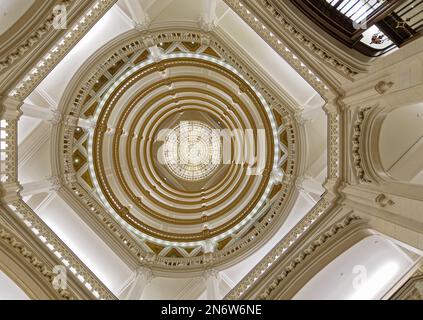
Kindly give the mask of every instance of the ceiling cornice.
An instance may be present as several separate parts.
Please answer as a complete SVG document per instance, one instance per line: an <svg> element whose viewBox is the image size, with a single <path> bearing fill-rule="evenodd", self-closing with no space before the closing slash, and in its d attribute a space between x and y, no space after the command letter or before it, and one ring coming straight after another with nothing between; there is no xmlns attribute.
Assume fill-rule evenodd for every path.
<svg viewBox="0 0 423 320"><path fill-rule="evenodd" d="M31 44L35 47L39 42L44 40L44 37L48 37L48 32L51 26L53 11L54 6L63 4L69 9L69 4L64 1L57 0L53 1L36 0L27 11L9 28L0 36L0 43L2 43L0 50L1 62L13 52L17 52L17 48L24 43L29 43L28 39L32 39ZM2 63L0 68L4 68Z"/></svg>
<svg viewBox="0 0 423 320"><path fill-rule="evenodd" d="M341 76L351 79L356 75L367 71L371 59L348 48L341 48L322 32L318 33L319 28L312 28L313 23L302 14L288 1L280 1L276 4L272 1L261 0L257 1L243 0L244 5L247 6L267 24L272 27L278 24L279 28L275 29L278 33L292 48L301 47L303 52L306 52L312 56L318 61L323 62L325 65L334 70ZM227 3L234 3L234 0L226 0Z"/></svg>
<svg viewBox="0 0 423 320"><path fill-rule="evenodd" d="M21 85L17 86L14 92L12 92L15 98L22 99L28 95L33 89L63 57L81 37L86 33L80 32L78 35L66 42L64 46L53 52L51 61L50 61L44 66L34 75L29 75L29 78L22 81ZM315 76L309 75L306 69L302 66L301 61L297 61L292 57L288 58L288 59L292 66L315 88L326 98L329 89ZM337 131L338 121L336 113L334 111L335 107L332 106L332 120L329 125L329 129L332 131L331 136L336 146L337 143L337 136L339 132ZM337 167L337 154L336 149L331 158L333 165ZM336 167L331 172L334 174L330 177L336 179L338 171ZM95 21L90 21L89 29ZM295 121L293 121L293 125L296 126ZM333 143L331 143L331 147L333 147Z"/></svg>

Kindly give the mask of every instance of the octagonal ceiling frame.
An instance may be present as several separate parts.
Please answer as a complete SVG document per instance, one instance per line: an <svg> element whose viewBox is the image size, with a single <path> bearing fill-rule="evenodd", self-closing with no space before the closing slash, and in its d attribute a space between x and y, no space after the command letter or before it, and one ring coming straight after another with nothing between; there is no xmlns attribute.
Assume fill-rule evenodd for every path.
<svg viewBox="0 0 423 320"><path fill-rule="evenodd" d="M339 118L337 112L337 99L340 95L336 89L336 86L329 85L322 88L322 81L318 81L304 72L303 63L297 59L282 53L281 50L276 50L280 55L286 59L302 77L311 84L325 99L328 103L326 109L328 111L330 120L328 128L330 133L329 143L329 184L327 184L327 189L331 189L332 196L328 200L319 202L317 206L324 211L328 208L330 203L334 198L333 186L339 177L339 148L338 144L339 126ZM14 108L18 109L23 100L41 80L68 51L80 38L83 34L72 36L65 42L66 49L59 48L59 50L52 51L53 58L46 64L42 65L35 75L30 73L26 76L22 77L23 81L15 88L10 92L9 96L11 97L12 103L8 103L9 108L6 103L6 109L10 109L10 113L14 113ZM252 28L264 39L274 47L281 43L283 39L273 35L267 34L263 35L260 31L261 26L258 25ZM230 1L226 1L229 6L232 2L233 6L242 2ZM313 69L319 69L314 62L308 64L314 67ZM235 11L242 17L244 14L235 8ZM301 221L297 226L303 226L305 221ZM90 21L89 26L91 27L95 21ZM293 232L299 231L295 229L290 232L291 237ZM275 38L269 42L269 36Z"/></svg>

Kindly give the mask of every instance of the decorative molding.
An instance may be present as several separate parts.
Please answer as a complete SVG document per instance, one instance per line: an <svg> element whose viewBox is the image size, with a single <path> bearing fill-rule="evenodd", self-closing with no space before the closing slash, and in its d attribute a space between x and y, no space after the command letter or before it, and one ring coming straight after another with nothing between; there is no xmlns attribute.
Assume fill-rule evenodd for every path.
<svg viewBox="0 0 423 320"><path fill-rule="evenodd" d="M340 145L339 147L340 139L340 131L339 114L336 112L331 112L327 114L328 120L328 134L327 132L328 140L328 179L335 180L339 178L340 166Z"/></svg>
<svg viewBox="0 0 423 320"><path fill-rule="evenodd" d="M418 269L414 273L410 278L390 299L393 300L423 300L423 274L422 270Z"/></svg>
<svg viewBox="0 0 423 320"><path fill-rule="evenodd" d="M330 206L330 202L323 198L313 208L276 246L239 282L226 296L225 299L229 300L240 299L245 292L253 285L254 285L261 275L271 268L280 258L285 252L289 248L294 244L298 238L306 232Z"/></svg>
<svg viewBox="0 0 423 320"><path fill-rule="evenodd" d="M47 61L48 63L35 73L35 77L32 76L13 92L16 97L23 99L37 84L47 73L64 55L67 51L62 47L53 53L51 60ZM322 82L317 76L310 72L302 62L291 53L282 55L281 52L288 52L286 47L282 46L279 40L271 36L268 32L268 37L272 38L271 43L281 46L281 47L278 51L282 56L287 57L296 70L300 70L300 74L316 88L322 93L327 93L329 89ZM197 267L201 267L205 261L211 263L209 259L197 259L194 261L185 262L175 258L162 259L159 257L154 261L165 268L169 267L182 270L193 265ZM244 241L219 254L223 257L229 260L233 258L232 253L243 249L247 244L265 233L264 228L253 231L242 240ZM334 138L339 132L339 120L336 115L332 124L333 132L331 136L335 143L329 147L335 149L331 159L332 167L332 177L338 177L338 150L337 152L338 137ZM98 215L100 219L106 221L110 229L117 234L120 239L126 244L133 240L122 235L114 222L100 212L98 207L88 202L90 212L94 211ZM76 39L77 35L68 37L73 40L66 42L66 48L71 48L75 42L79 40L83 33L78 31L79 38ZM266 217L272 217L281 209L280 205L276 205L279 199L276 199L275 204L276 209L272 209ZM127 246L134 253L138 245L133 242ZM207 36L201 35L201 42L211 41ZM284 182L291 183L290 179L287 178L292 175L288 174L284 177ZM181 35L191 42L191 37L189 33ZM83 191L76 190L79 199L83 197ZM162 42L172 38L172 35L167 35ZM295 229L289 236L294 237L298 229ZM313 211L307 217L307 219L313 219ZM287 189L290 185L282 185L282 190ZM139 252L137 254L142 262L143 258ZM90 17L90 24L96 19ZM289 130L294 130L295 122ZM152 260L145 258L143 263ZM174 38L182 38L180 34ZM70 190L75 191L73 185ZM263 226L268 224L264 221ZM258 25L258 30L262 27ZM87 198L81 201L87 201Z"/></svg>
<svg viewBox="0 0 423 320"><path fill-rule="evenodd" d="M7 120L2 120L1 130L6 142L1 151L5 153L5 159L1 169L2 193L2 202L7 203L9 207L28 227L28 231L35 233L45 244L47 248L57 255L68 269L76 275L84 289L90 291L93 296L104 299L114 299L115 297L70 250L18 196L20 190L17 181L17 170L18 166L17 159L17 120L20 115L19 107L21 102L50 71L114 3L114 0L99 0L84 16L75 23L67 33L33 69L25 76L18 86L9 93L9 97L2 100L2 118ZM61 121L60 116L53 119L53 124ZM15 111L9 109L12 104L18 107ZM16 57L6 63L16 61Z"/></svg>
<svg viewBox="0 0 423 320"><path fill-rule="evenodd" d="M31 33L26 35L26 39L22 40L24 41L18 45L13 46L13 50L9 51L5 56L1 58L0 63L0 71L3 72L14 65L23 58L35 47L46 38L53 28L53 23L56 16L52 11L45 20L37 27L33 29ZM67 10L71 7L71 0L60 0L55 4L65 6Z"/></svg>
<svg viewBox="0 0 423 320"><path fill-rule="evenodd" d="M32 92L37 85L52 69L73 47L91 28L114 4L117 0L98 0L85 14L85 15L69 28L70 30L58 41L42 59L38 61L37 65L26 75L22 79L14 89L9 92L9 96L10 96L22 101Z"/></svg>
<svg viewBox="0 0 423 320"><path fill-rule="evenodd" d="M277 34L278 30L275 26L269 27L264 20L261 22L262 17L256 17L249 6L254 4L245 1L229 0L224 1L248 24L282 57L327 101L333 95L338 96L338 94L317 75L295 54L288 47L281 38L284 33ZM328 149L329 153L328 162L328 179L335 182L339 177L340 158L339 151L339 137L340 133L339 128L339 113L337 99L325 106L328 117ZM265 7L272 15L276 20L282 22L282 24L289 33L293 34L292 41L306 41L306 46L300 46L306 49L312 46L317 57L326 57L332 66L336 66L340 70L351 76L359 73L351 70L347 66L335 60L313 44L283 17L265 0L260 0L260 2L255 2L255 5Z"/></svg>
<svg viewBox="0 0 423 320"><path fill-rule="evenodd" d="M101 299L115 299L115 297L82 262L57 236L32 210L23 200L19 199L8 205L11 215L14 215L22 221L28 226L29 230L37 236L46 246L49 250L57 256L64 266L76 276L83 286L83 288L89 291L95 297Z"/></svg>
<svg viewBox="0 0 423 320"><path fill-rule="evenodd" d="M346 77L350 78L358 74L359 70L353 67L337 57L321 46L317 42L312 40L307 34L299 29L287 16L283 11L278 8L275 8L273 4L266 0L260 0L253 3L243 0L225 0L225 2L249 24L254 28L257 33L262 34L268 31L264 27L263 29L261 20L266 20L266 14L271 17L274 21L278 21L280 28L279 32L289 36L291 41L293 41L306 50L316 59L333 68ZM252 12L252 7L261 11L257 19ZM266 35L264 39L268 41L272 41L271 36ZM286 57L288 61L292 61L292 57Z"/></svg>
<svg viewBox="0 0 423 320"><path fill-rule="evenodd" d="M392 81L387 82L385 81L380 81L375 85L374 89L381 95L385 94L387 92L391 89L394 84Z"/></svg>
<svg viewBox="0 0 423 320"><path fill-rule="evenodd" d="M247 4L243 3L246 1L230 0L225 0L226 4L229 6L260 36L303 77L316 91L323 96L328 92L329 88L318 76L311 71L307 65L284 44L282 39L279 37L266 26L264 21L260 21L248 8ZM285 25L286 30L292 33L295 29L289 25ZM275 20L280 21L284 24L286 21L279 15L277 18L275 15Z"/></svg>
<svg viewBox="0 0 423 320"><path fill-rule="evenodd" d="M22 114L22 112L20 108L23 103L22 102L18 100L8 96L4 96L4 97L0 95L0 114L2 119L9 120L18 120Z"/></svg>
<svg viewBox="0 0 423 320"><path fill-rule="evenodd" d="M17 197L17 194L19 190L17 179L18 162L17 155L18 148L17 143L17 130L18 132L17 120L9 120L3 119L1 121L0 130L2 138L0 139L5 143L1 143L0 150L2 153L2 163L0 176L2 185L1 184L2 189L1 196L3 202Z"/></svg>
<svg viewBox="0 0 423 320"><path fill-rule="evenodd" d="M395 203L392 199L388 198L385 194L381 193L375 198L375 202L381 207L383 208L387 206L393 206Z"/></svg>
<svg viewBox="0 0 423 320"><path fill-rule="evenodd" d="M362 163L363 159L361 154L362 150L361 144L362 126L365 119L368 111L372 109L372 107L365 107L359 109L357 115L357 119L354 124L352 130L353 130L352 135L352 159L358 180L362 183L370 183L372 182L366 174L363 168Z"/></svg>

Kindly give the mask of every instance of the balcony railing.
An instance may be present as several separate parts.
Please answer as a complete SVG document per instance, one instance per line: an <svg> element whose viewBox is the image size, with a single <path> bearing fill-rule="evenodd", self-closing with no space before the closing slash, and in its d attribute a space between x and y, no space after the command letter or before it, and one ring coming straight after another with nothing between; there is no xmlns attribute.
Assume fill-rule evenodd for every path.
<svg viewBox="0 0 423 320"><path fill-rule="evenodd" d="M335 38L348 46L357 50L369 56L378 56L398 47L400 47L419 37L423 32L423 0L292 0L290 1L307 16Z"/></svg>

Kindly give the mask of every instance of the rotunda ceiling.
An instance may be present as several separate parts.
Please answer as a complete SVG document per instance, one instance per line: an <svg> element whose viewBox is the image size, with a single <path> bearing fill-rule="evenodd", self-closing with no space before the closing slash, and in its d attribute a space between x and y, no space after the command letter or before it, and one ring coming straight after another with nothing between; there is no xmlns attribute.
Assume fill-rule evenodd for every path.
<svg viewBox="0 0 423 320"><path fill-rule="evenodd" d="M229 230L233 232L254 216L266 200L273 184L270 180L270 172L278 167L274 147L278 142L273 116L268 107L268 112L255 91L233 71L204 55L198 54L194 58L179 54L172 54L157 62L144 62L139 69L119 79L99 105L94 116L96 127L93 137L89 144L92 148L93 175L104 197L103 202L134 228L155 240L159 239L199 245L198 241L216 237L221 238ZM189 142L182 141L182 152L171 161L171 139L177 139L175 132L188 128L189 124L201 132L188 133L193 138L197 137L196 148L200 155L193 155ZM216 149L219 153L213 158L213 151L203 151L204 148ZM222 145L225 140L224 159L220 156ZM185 140L187 133L178 133L179 137ZM205 119L207 123L195 121L199 117ZM209 178L200 179L204 171ZM174 147L178 147L178 143L174 141Z"/></svg>
<svg viewBox="0 0 423 320"><path fill-rule="evenodd" d="M280 223L284 215L280 212L289 189L282 181L285 174L291 175L294 167L288 145L294 142L292 125L284 123L289 114L271 107L268 100L276 100L255 81L244 66L229 64L219 51L226 52L221 48L202 43L201 38L190 41L163 41L158 37L153 45L136 47L139 43L119 47L111 57L95 68L96 72L74 94L75 98L68 112L78 122L65 125L65 153L72 156L65 161L69 174L76 173L77 181L73 188L76 195L95 212L93 202L97 202L124 227L137 237L147 252L166 257L192 257L229 248L240 241L250 242L247 236L264 230L274 218ZM66 143L68 134L73 142L70 147Z"/></svg>

